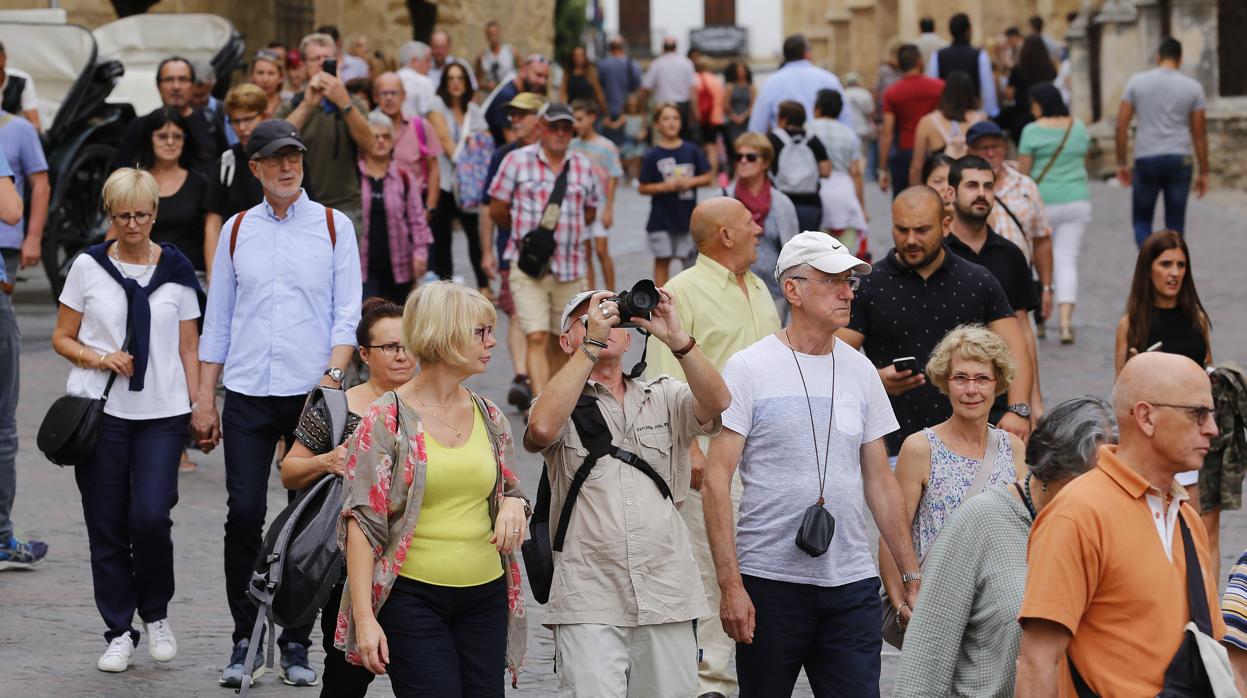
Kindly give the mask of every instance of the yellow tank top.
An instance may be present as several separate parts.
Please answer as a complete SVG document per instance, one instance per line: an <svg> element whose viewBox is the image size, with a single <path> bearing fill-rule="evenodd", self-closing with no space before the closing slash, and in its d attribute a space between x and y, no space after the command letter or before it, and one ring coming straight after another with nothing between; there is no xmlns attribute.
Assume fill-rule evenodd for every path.
<svg viewBox="0 0 1247 698"><path fill-rule="evenodd" d="M475 586L495 580L503 573L500 556L489 540L493 533L489 511L489 498L494 495L497 471L483 415L475 408L471 436L461 447L449 448L439 443L425 431L427 462L425 489L422 505L405 560L399 572L401 576L431 584L452 587Z"/></svg>

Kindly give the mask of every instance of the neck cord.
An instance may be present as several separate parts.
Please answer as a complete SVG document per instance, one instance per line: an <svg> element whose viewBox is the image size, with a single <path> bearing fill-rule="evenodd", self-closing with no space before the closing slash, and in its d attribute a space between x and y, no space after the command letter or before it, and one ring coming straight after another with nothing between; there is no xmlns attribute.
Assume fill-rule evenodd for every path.
<svg viewBox="0 0 1247 698"><path fill-rule="evenodd" d="M818 505L823 506L825 502L824 496L824 489L830 451L830 445L831 429L834 418L835 386L835 362L834 345L831 353L832 363L832 375L829 418L824 452L820 464L819 449L812 407L807 385L798 359L789 334L785 328L785 336L799 374L802 383L807 405L815 454L815 462L819 477L819 492Z"/></svg>
<svg viewBox="0 0 1247 698"><path fill-rule="evenodd" d="M1020 485L1015 482L1014 485L1022 499L1023 503L1026 507L1031 516L1032 525L1037 516L1037 512L1033 503L1033 499L1030 493L1030 488L1032 476L1029 472L1025 479L1025 485Z"/></svg>

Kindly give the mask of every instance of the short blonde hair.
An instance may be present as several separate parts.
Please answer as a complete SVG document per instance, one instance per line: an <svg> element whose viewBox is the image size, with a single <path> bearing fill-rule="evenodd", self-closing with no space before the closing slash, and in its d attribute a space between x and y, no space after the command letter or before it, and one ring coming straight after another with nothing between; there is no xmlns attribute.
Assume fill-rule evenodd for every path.
<svg viewBox="0 0 1247 698"><path fill-rule="evenodd" d="M971 324L957 327L944 336L932 352L926 367L927 376L942 393L949 394L948 383L954 358L990 364L993 368L996 380L995 395L1006 393L1015 375L1016 367L1008 347L1000 336L981 325Z"/></svg>
<svg viewBox="0 0 1247 698"><path fill-rule="evenodd" d="M118 210L132 206L137 207L149 207L151 212L155 213L159 200L159 188L153 176L146 171L135 168L124 167L116 170L108 177L102 188L102 199L105 212L110 214Z"/></svg>
<svg viewBox="0 0 1247 698"><path fill-rule="evenodd" d="M475 340L475 331L478 324L493 324L496 320L496 311L492 303L477 290L447 281L440 281L419 287L408 296L402 316L402 331L405 345L409 354L422 364L436 363L457 366L464 366L468 361L463 351Z"/></svg>
<svg viewBox="0 0 1247 698"><path fill-rule="evenodd" d="M737 138L734 144L734 148L738 151L742 148L748 147L757 151L763 160L767 163L773 162L774 156L774 149L767 136L756 132L746 132Z"/></svg>
<svg viewBox="0 0 1247 698"><path fill-rule="evenodd" d="M224 103L226 113L241 111L252 111L263 114L268 107L268 98L262 88L252 83L244 83L231 88L227 94Z"/></svg>

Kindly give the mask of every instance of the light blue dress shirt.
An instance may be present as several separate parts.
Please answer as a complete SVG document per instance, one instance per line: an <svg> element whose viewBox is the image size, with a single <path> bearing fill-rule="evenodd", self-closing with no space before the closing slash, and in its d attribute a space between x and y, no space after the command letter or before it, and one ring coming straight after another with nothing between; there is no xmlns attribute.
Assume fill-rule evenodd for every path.
<svg viewBox="0 0 1247 698"><path fill-rule="evenodd" d="M844 91L841 83L835 74L816 66L807 59L787 63L763 83L756 100L748 123L749 131L767 134L777 125L775 120L779 103L788 100L800 102L805 107L807 123L814 118L814 103L818 92L823 89L832 89L844 96ZM852 110L845 108L841 112L838 120L849 127L853 126Z"/></svg>
<svg viewBox="0 0 1247 698"><path fill-rule="evenodd" d="M992 69L990 60L985 50L979 49L978 59L979 84L981 89L982 107L985 113L990 117L994 118L999 115L999 110L997 94L997 83ZM938 51L932 54L931 59L926 68L926 74L930 77L939 78Z"/></svg>
<svg viewBox="0 0 1247 698"><path fill-rule="evenodd" d="M250 396L291 396L306 393L323 377L333 345L354 346L361 305L361 268L353 225L348 217L335 209L336 245L331 245L324 206L310 200L304 191L288 210L285 219L277 218L267 199L248 210L239 231L232 259L229 248L234 216L225 222L216 251L199 353L201 361L224 364L224 384L229 390Z"/></svg>

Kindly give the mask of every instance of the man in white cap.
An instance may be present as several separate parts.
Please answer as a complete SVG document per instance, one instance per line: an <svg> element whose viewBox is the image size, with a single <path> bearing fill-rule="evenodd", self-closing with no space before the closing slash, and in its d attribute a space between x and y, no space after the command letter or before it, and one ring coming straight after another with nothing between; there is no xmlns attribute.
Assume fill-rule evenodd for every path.
<svg viewBox="0 0 1247 698"><path fill-rule="evenodd" d="M720 415L732 399L722 378L681 324L672 296L664 289L649 289L659 300L647 318L621 318L615 292L597 290L576 294L561 315L559 344L569 358L533 404L523 442L526 450L543 454L550 493L549 509L554 568L544 623L554 629L561 695L583 696L692 696L697 684L695 619L707 613L706 601L686 526L676 508L688 492L690 479L689 447L697 435L713 435L721 428ZM632 337L621 321L640 327L670 348L681 364L688 384L663 376L646 382L624 374L621 363Z"/></svg>
<svg viewBox="0 0 1247 698"><path fill-rule="evenodd" d="M869 506L888 550L905 576L905 599L901 616L907 620L916 602L921 577L904 516L901 491L888 465L883 436L899 428L878 373L866 357L834 336L848 321L858 274L870 273L871 266L855 257L835 238L820 232L801 232L783 246L775 271L791 311L790 325L732 356L723 371L733 399L723 416L724 430L711 441L702 493L708 535L721 593L720 615L724 629L737 643L737 671L741 695L790 695L800 670L804 667L815 695L879 695L881 635L879 581L866 532L864 508ZM731 478L739 462L743 489L738 522L734 525L730 498Z"/></svg>

